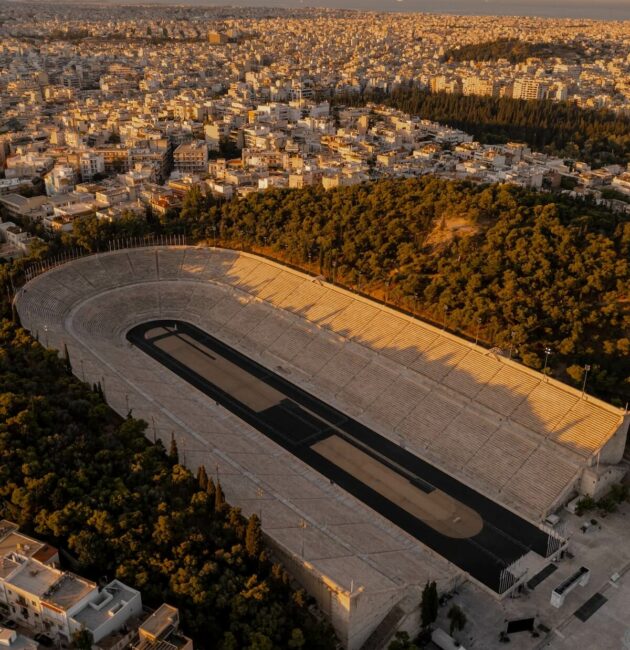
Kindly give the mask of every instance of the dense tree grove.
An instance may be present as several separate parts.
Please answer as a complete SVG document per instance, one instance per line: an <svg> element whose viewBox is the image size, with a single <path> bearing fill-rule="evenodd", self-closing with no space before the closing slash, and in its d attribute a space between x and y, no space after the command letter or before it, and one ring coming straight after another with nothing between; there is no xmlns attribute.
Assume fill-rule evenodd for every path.
<svg viewBox="0 0 630 650"><path fill-rule="evenodd" d="M546 345L554 351L550 365L555 376L580 386L583 364L590 364L589 390L622 405L630 398L630 313L627 300L630 283L630 223L624 218L588 204L508 186L486 186L427 177L418 180L386 181L328 191L315 187L302 190L274 190L251 195L246 199L206 208L201 194L190 196L179 218L170 227L184 228L196 238L216 236L223 244L259 250L335 279L442 324L446 307L449 327L474 337L477 333L488 345L504 347L531 367L542 368ZM448 224L453 218L471 226L468 237L448 237Z"/></svg>
<svg viewBox="0 0 630 650"><path fill-rule="evenodd" d="M342 104L363 104L371 101L384 104L422 118L435 121L464 130L483 143L505 143L509 141L524 142L534 149L555 155L585 161L595 166L600 166L613 163L627 164L630 160L630 116L603 109L583 109L572 103L537 100L522 100L430 92L414 87L401 87L388 94L377 92L339 96L335 101Z"/></svg>
<svg viewBox="0 0 630 650"><path fill-rule="evenodd" d="M575 55L584 56L584 50L581 46L562 43L555 44L526 42L516 38L501 38L496 40L477 43L473 43L450 49L445 51L442 57L443 61L463 62L468 61L496 61L500 59L507 59L512 65L522 62L531 57L545 58L550 57L559 57L566 58Z"/></svg>
<svg viewBox="0 0 630 650"><path fill-rule="evenodd" d="M584 365L589 364L588 391L621 406L630 400L630 223L628 218L589 203L504 185L482 185L427 176L419 179L383 181L328 191L316 186L300 190L270 190L219 205L195 189L185 198L183 210L145 221L130 216L112 225L88 218L76 223L74 236L48 244L52 253L65 243L91 250L106 250L108 238L167 233L186 233L192 241L204 240L226 246L257 251L317 273L442 325L445 319L449 329L490 346L498 346L530 367L542 369L546 346L552 349L548 372L575 386L582 386ZM463 236L451 236L450 223L464 224Z"/></svg>
<svg viewBox="0 0 630 650"><path fill-rule="evenodd" d="M247 521L220 497L221 489L203 470L197 478L166 453L161 443L151 444L144 437L145 423L129 418L123 421L113 414L96 391L74 378L55 352L46 350L16 324L6 319L0 323L0 516L16 521L25 530L68 550L76 560L76 570L95 579L115 576L142 591L145 602L155 606L165 600L180 607L185 628L201 648L267 650L293 648L334 648L334 638L329 629L311 617L303 593L292 591L287 573L267 557L257 515Z"/></svg>

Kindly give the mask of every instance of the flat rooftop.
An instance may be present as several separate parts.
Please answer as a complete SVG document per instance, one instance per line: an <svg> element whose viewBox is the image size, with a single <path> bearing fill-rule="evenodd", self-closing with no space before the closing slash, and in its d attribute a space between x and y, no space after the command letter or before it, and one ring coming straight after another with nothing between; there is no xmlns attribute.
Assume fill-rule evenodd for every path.
<svg viewBox="0 0 630 650"><path fill-rule="evenodd" d="M95 589L96 584L83 578L71 573L64 573L45 596L44 600L53 605L64 610L68 610L88 594Z"/></svg>
<svg viewBox="0 0 630 650"><path fill-rule="evenodd" d="M3 522L0 522L0 556L5 556L11 553L18 553L26 557L30 557L42 548L46 544L22 534L17 531L17 526L14 526L8 522Z"/></svg>
<svg viewBox="0 0 630 650"><path fill-rule="evenodd" d="M112 616L109 612L112 610L116 611L118 607L121 603L130 601L137 595L136 591L126 587L121 583L117 581L109 584L101 590L99 597L94 604L97 605L102 602L111 595L112 597L103 606L98 609L88 604L76 614L74 615L74 619L83 626L92 631L96 630Z"/></svg>
<svg viewBox="0 0 630 650"><path fill-rule="evenodd" d="M141 633L150 637L156 639L170 626L176 627L179 619L178 611L176 608L164 603L145 620L140 627Z"/></svg>
<svg viewBox="0 0 630 650"><path fill-rule="evenodd" d="M12 560L7 557L0 557L0 578L5 579L14 572L17 568L21 566L19 562Z"/></svg>
<svg viewBox="0 0 630 650"><path fill-rule="evenodd" d="M23 566L22 570L7 580L7 584L15 586L18 589L41 598L59 579L62 574L59 570L29 561Z"/></svg>

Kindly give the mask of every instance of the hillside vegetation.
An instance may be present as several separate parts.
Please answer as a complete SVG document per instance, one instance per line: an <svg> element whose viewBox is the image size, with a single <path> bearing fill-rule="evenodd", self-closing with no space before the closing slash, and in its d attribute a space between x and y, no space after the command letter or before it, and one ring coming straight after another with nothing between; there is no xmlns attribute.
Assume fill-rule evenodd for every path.
<svg viewBox="0 0 630 650"><path fill-rule="evenodd" d="M463 62L468 61L496 61L500 59L506 59L513 65L534 57L539 58L561 57L565 59L583 56L584 52L583 47L560 43L555 44L526 42L516 38L502 38L491 41L469 44L447 50L442 57L443 61Z"/></svg>
<svg viewBox="0 0 630 650"><path fill-rule="evenodd" d="M569 102L558 102L543 100L527 100L429 92L417 88L401 87L388 94L380 92L367 92L362 95L343 95L336 98L336 104L361 105L371 102L384 104L421 118L427 119L458 128L472 135L482 143L493 144L515 141L527 143L533 150L587 162L595 167L615 163L624 164L630 163L630 116L603 109L585 109Z"/></svg>
<svg viewBox="0 0 630 650"><path fill-rule="evenodd" d="M326 192L316 187L302 191L272 191L209 210L199 221L190 205L182 213L194 233L197 222L218 223L220 237L267 249L298 265L308 265L332 278L334 268L336 280L372 293L442 324L446 307L448 327L473 337L479 324L481 337L489 346L516 347L518 357L528 366L541 369L546 345L553 349L550 365L555 376L579 386L584 363L592 366L588 389L621 405L630 397L630 313L627 300L630 283L630 222L592 207L506 186L480 186L425 177L421 180L389 181ZM452 216L480 226L475 234L446 239L440 247L425 245L434 228L445 227ZM202 225L199 235L210 230Z"/></svg>
<svg viewBox="0 0 630 650"><path fill-rule="evenodd" d="M503 185L482 185L425 177L415 180L391 180L328 191L315 187L299 190L271 190L220 205L195 190L187 196L182 210L147 222L132 218L108 225L89 218L78 224L70 243L90 250L105 249L108 238L163 232L185 232L193 239L261 252L335 280L443 325L446 310L448 328L474 339L477 335L488 347L499 346L530 367L541 369L547 345L553 350L548 364L553 376L580 387L585 363L591 365L587 390L622 406L630 397L630 220L586 203Z"/></svg>
<svg viewBox="0 0 630 650"><path fill-rule="evenodd" d="M203 470L195 477L179 463L176 444L167 453L160 443L150 445L144 435L146 424L130 417L122 422L105 404L100 389L92 390L69 373L68 361L45 349L16 325L5 319L0 324L0 516L18 522L23 529L68 550L77 560L77 570L95 580L116 577L141 590L145 603L156 606L165 600L181 608L184 630L193 636L197 647L224 650L285 650L289 648L334 648L334 637L327 626L317 623L308 611L305 593L291 590L290 579L282 567L271 562L264 547L257 515L247 520L224 500L222 490Z"/></svg>

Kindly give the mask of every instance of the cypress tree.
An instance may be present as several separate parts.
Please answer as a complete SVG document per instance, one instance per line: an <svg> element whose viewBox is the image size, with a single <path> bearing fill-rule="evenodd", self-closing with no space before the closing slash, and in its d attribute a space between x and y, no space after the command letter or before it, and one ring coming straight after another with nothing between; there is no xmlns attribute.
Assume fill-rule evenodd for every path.
<svg viewBox="0 0 630 650"><path fill-rule="evenodd" d="M67 344L64 343L64 351L63 358L65 367L69 374L73 373L72 372L72 366L69 355Z"/></svg>
<svg viewBox="0 0 630 650"><path fill-rule="evenodd" d="M214 501L215 497L216 489L213 479L209 476L207 484L206 491L209 496L211 501Z"/></svg>
<svg viewBox="0 0 630 650"><path fill-rule="evenodd" d="M179 463L179 457L177 443L173 432L171 435L171 440L170 447L168 455L171 461L175 464Z"/></svg>
<svg viewBox="0 0 630 650"><path fill-rule="evenodd" d="M245 536L245 545L247 553L251 558L255 558L259 556L261 552L263 543L262 538L261 523L259 518L256 514L252 514L249 519Z"/></svg>
<svg viewBox="0 0 630 650"><path fill-rule="evenodd" d="M11 317L12 321L16 326L21 327L21 323L18 311L17 310L15 303L11 302Z"/></svg>
<svg viewBox="0 0 630 650"><path fill-rule="evenodd" d="M200 465L197 472L197 479L200 490L206 492L208 487L208 478L205 466Z"/></svg>
<svg viewBox="0 0 630 650"><path fill-rule="evenodd" d="M438 611L438 601L437 586L435 581L431 582L427 582L422 592L421 609L421 622L423 628L428 628L437 619Z"/></svg>
<svg viewBox="0 0 630 650"><path fill-rule="evenodd" d="M221 512L225 505L225 500L222 488L220 482L217 482L215 493L215 512Z"/></svg>

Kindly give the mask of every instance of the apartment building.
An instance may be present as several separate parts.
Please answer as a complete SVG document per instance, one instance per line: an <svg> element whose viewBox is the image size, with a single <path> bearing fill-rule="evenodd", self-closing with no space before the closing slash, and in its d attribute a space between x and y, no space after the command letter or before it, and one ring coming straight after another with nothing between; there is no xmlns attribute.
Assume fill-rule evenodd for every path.
<svg viewBox="0 0 630 650"><path fill-rule="evenodd" d="M474 76L475 77L467 77L462 80L462 94L469 96L471 95L482 96L498 97L499 93L499 85L496 80Z"/></svg>
<svg viewBox="0 0 630 650"><path fill-rule="evenodd" d="M97 154L102 155L104 162L104 169L106 174L121 173L125 173L131 169L130 153L127 148L118 146L113 146L111 147L100 147L94 150Z"/></svg>
<svg viewBox="0 0 630 650"><path fill-rule="evenodd" d="M181 144L175 150L173 156L175 169L184 174L206 173L208 169L208 148L205 142L201 141L193 141L193 142Z"/></svg>
<svg viewBox="0 0 630 650"><path fill-rule="evenodd" d="M31 245L37 241L41 241L39 237L34 237L11 221L3 222L0 221L0 242L7 245L1 249L0 257L18 257L29 252Z"/></svg>
<svg viewBox="0 0 630 650"><path fill-rule="evenodd" d="M105 159L103 153L87 152L83 152L80 157L79 161L82 180L86 182L92 181L97 174L103 174L105 171Z"/></svg>
<svg viewBox="0 0 630 650"><path fill-rule="evenodd" d="M133 650L193 650L193 641L179 632L179 610L167 604L163 604L154 612L139 626L137 642L133 645Z"/></svg>
<svg viewBox="0 0 630 650"><path fill-rule="evenodd" d="M65 165L56 165L49 173L44 176L44 183L47 196L52 196L72 192L77 182L76 174L72 167Z"/></svg>
<svg viewBox="0 0 630 650"><path fill-rule="evenodd" d="M540 100L545 98L547 91L547 85L540 81L535 79L515 79L511 96L515 99L532 100Z"/></svg>
<svg viewBox="0 0 630 650"><path fill-rule="evenodd" d="M84 628L90 631L96 644L114 631L122 627L131 617L141 615L142 607L140 593L115 580L101 589L96 584L73 573L59 570L59 554L56 549L18 532L18 526L3 520L0 524L0 606L7 615L34 634L43 633L64 643L70 643L73 634Z"/></svg>
<svg viewBox="0 0 630 650"><path fill-rule="evenodd" d="M115 579L105 585L99 585L76 574L59 568L59 553L54 547L20 533L16 524L2 519L0 523L0 611L18 624L20 631L28 631L30 637L43 633L59 646L68 646L77 632L87 630L92 636L92 648L98 650L122 650L131 646L143 649L160 645L161 650L193 650L193 642L179 632L179 611L165 603L142 623L145 616L140 592ZM18 643L18 636L0 625L0 645L8 646L10 650L30 650L28 640Z"/></svg>

